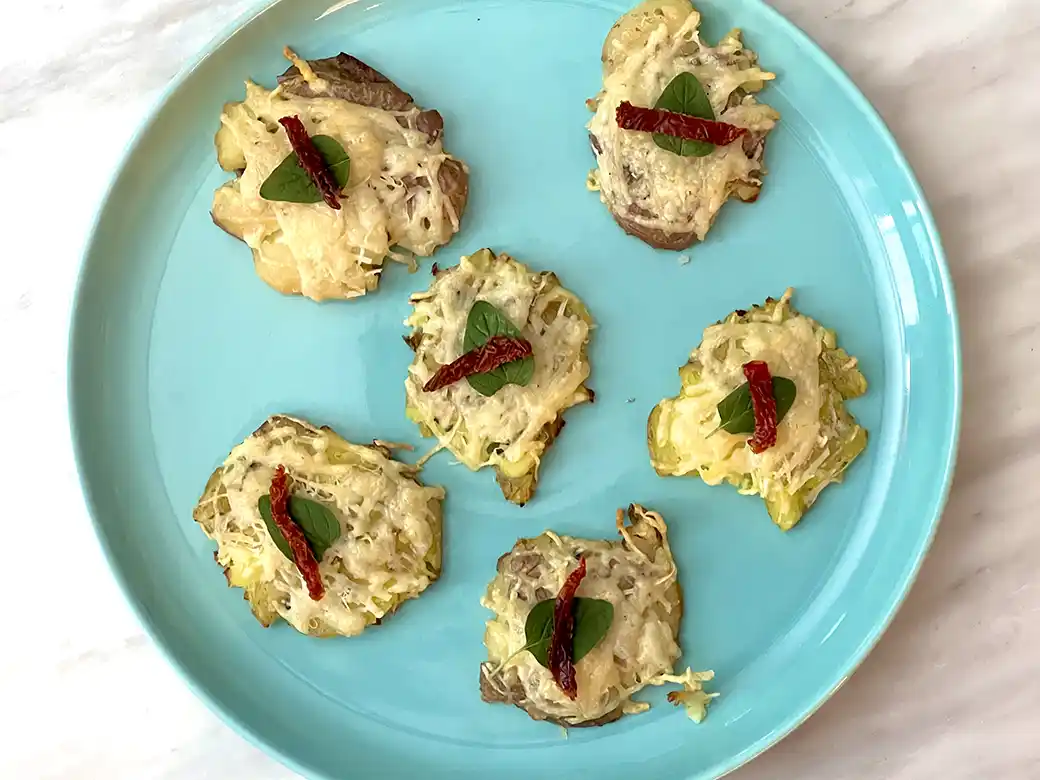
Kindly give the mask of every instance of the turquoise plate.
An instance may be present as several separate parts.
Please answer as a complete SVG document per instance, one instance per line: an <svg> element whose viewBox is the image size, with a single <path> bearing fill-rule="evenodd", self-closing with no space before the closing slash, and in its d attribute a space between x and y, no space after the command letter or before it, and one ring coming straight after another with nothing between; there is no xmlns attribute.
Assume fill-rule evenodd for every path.
<svg viewBox="0 0 1040 780"><path fill-rule="evenodd" d="M878 639L905 595L936 528L953 467L960 407L960 367L953 293L934 224L912 173L877 115L844 75L807 37L759 0L701 1L709 39L737 25L778 78L762 95L784 115L766 151L770 174L757 204L730 203L688 266L623 234L584 183L590 164L584 101L600 87L599 50L606 31L627 6L625 0L391 0L349 3L323 16L329 0L285 0L245 19L176 80L129 149L101 209L84 262L71 335L70 405L82 482L103 548L140 619L199 695L243 734L304 775L317 778L710 778L739 766L796 727L850 674ZM213 190L227 177L216 166L212 141L222 103L241 98L244 77L272 84L286 43L310 58L346 50L376 66L446 118L448 147L472 166L471 200L461 234L435 257L444 266L487 244L560 274L599 320L591 350L596 403L571 411L566 431L545 464L539 497L523 509L505 504L489 472L471 473L441 452L426 468L425 480L447 487L444 576L386 624L355 639L312 640L283 625L265 631L254 621L238 590L229 590L190 512L214 466L269 414L284 411L332 426L356 442L376 437L424 445L404 415L403 380L411 354L401 340L408 295L429 283L429 260L417 275L390 266L378 291L358 301L321 304L279 295L256 278L247 248L215 228L207 215ZM718 698L701 726L651 691L652 710L601 728L570 731L531 721L520 709L481 703L477 683L486 611L477 603L499 557L516 539L551 528L574 535L612 537L615 509L635 500L656 508L669 520L686 597L682 663L715 670ZM830 487L796 530L785 536L772 525L759 500L689 479L658 479L649 465L643 432L650 409L679 386L676 373L708 323L792 286L798 308L836 329L870 381L870 392L851 406L872 440L841 486Z"/></svg>

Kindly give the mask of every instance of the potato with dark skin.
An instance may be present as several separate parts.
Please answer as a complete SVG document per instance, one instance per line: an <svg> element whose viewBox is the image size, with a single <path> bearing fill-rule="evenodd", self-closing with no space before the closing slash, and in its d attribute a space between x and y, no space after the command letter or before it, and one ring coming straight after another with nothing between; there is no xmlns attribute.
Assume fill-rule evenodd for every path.
<svg viewBox="0 0 1040 780"><path fill-rule="evenodd" d="M316 249L306 246L298 251L284 241L283 218L270 210L243 209L229 187L238 186L232 181L217 191L211 211L212 220L227 233L246 242L252 250L257 273L274 288L286 294L303 294L315 299L356 297L377 288L383 260L395 244L422 257L430 254L456 232L468 201L468 170L461 161L441 152L444 119L438 111L420 109L410 95L381 73L351 55L303 61L287 50L286 55L295 63L278 77L279 86L272 95L271 115L253 108L253 119L262 121L272 135L278 135L279 97L322 106L309 114L317 128L320 116L336 115L336 103L342 100L343 110L360 107L391 113L405 135L393 141L400 149L413 148L426 154L428 162L411 173L394 170L371 160L358 169L354 142L371 151L372 130L378 127L379 139L394 139L395 135L378 117L352 138L350 128L366 126L357 122L341 126L339 139L351 156L351 179L344 191L344 208L361 210L366 219L354 231L323 229L321 220L304 214L300 225L289 231L295 237L307 226L328 231L327 237L313 236L314 241L327 241L326 253L340 243L352 247L350 277L336 278L336 270L300 268L301 258L313 255ZM256 144L268 144L266 133L242 133L241 103L225 104L223 118L236 117L235 130L224 120L215 137L218 164L241 179L247 166L246 151L260 149ZM364 237L380 227L370 223L376 203L387 210L383 247ZM415 203L444 203L416 214ZM436 186L422 172L435 170ZM427 143L414 146L417 132ZM331 269L339 268L342 260L329 263ZM248 193L254 193L255 183L250 183Z"/></svg>
<svg viewBox="0 0 1040 780"><path fill-rule="evenodd" d="M660 250L681 251L706 237L723 205L731 198L750 203L758 198L766 171L763 161L765 140L780 115L753 96L774 76L758 67L757 55L744 46L739 30L730 31L716 46L706 44L699 35L700 15L689 0L646 0L616 21L602 46L603 90L587 104L596 115L587 127L597 166L590 179L590 188L597 190L616 223L629 234ZM622 101L647 108L656 106L675 80L693 75L700 86L701 100L710 102L711 118L744 128L743 139L721 147L710 147L701 154L661 147L650 134L618 127L614 114ZM697 100L685 85L680 91L686 101ZM666 103L663 108L680 111L677 105Z"/></svg>
<svg viewBox="0 0 1040 780"><path fill-rule="evenodd" d="M481 665L479 687L484 702L512 704L526 711L533 720L545 720L564 727L593 727L609 723L632 711L630 695L660 674L669 674L679 653L678 638L684 604L661 517L637 505L631 505L627 511L618 510L617 524L621 539L613 541L571 538L547 532L538 537L519 539L510 551L498 559L494 578L482 603L497 614L488 624L485 640L490 659ZM580 554L588 565L588 573L579 588L579 595L611 601L614 611L610 629L596 648L580 661L579 676L586 681L610 681L600 690L580 688L578 703L564 704L544 688L548 672L537 665L526 649L515 651L517 627L523 626L535 603L555 598L561 579ZM648 635L655 637L648 649L642 645ZM511 638L507 645L502 642L503 631Z"/></svg>
<svg viewBox="0 0 1040 780"><path fill-rule="evenodd" d="M328 83L327 95L361 105L391 111L407 111L416 105L411 95L401 89L384 75L353 56L341 53L335 57L308 61L315 74ZM447 159L441 166L438 173L438 182L451 202L456 215L461 219L468 197L468 174L463 166L455 159ZM305 97L319 96L301 75L297 66L292 65L277 79L283 93ZM414 118L414 128L424 132L432 142L440 139L445 122L437 110L423 110ZM419 185L429 188L429 181L416 180ZM398 122L408 127L408 120L400 116Z"/></svg>
<svg viewBox="0 0 1040 780"><path fill-rule="evenodd" d="M328 96L369 107L392 111L406 111L416 106L412 97L383 75L360 60L341 52L337 57L307 61L316 74L328 83ZM437 180L451 201L457 215L461 218L468 200L468 173L458 161L449 158L442 166ZM223 127L217 133L215 141L220 167L229 172L241 173L246 161ZM305 97L318 97L294 64L277 78L283 93ZM438 140L443 132L443 117L435 110L426 110L419 113L414 122L415 128L426 133L431 141ZM407 126L403 116L398 121ZM428 182L419 182L428 188ZM214 215L214 221L221 224Z"/></svg>
<svg viewBox="0 0 1040 780"><path fill-rule="evenodd" d="M607 714L593 720L572 724L551 715L540 709L528 699L524 690L518 679L514 679L508 689L504 690L495 689L482 670L480 677L480 692L482 700L488 703L497 703L512 704L522 709L535 721L544 720L566 728L572 727L576 728L595 727L605 725L621 718L624 713L623 708L619 706Z"/></svg>
<svg viewBox="0 0 1040 780"><path fill-rule="evenodd" d="M614 221L627 233L658 249L676 251L687 249L699 241L696 231L670 231L649 226L639 221L639 217L649 218L653 216L651 212L639 210L633 206L623 209L616 204L608 204ZM739 181L731 183L730 194L745 203L754 203L760 195L762 184L761 179L746 181ZM764 153L766 138L765 134L748 135L744 146L748 159L761 160ZM716 216L712 218L712 225Z"/></svg>

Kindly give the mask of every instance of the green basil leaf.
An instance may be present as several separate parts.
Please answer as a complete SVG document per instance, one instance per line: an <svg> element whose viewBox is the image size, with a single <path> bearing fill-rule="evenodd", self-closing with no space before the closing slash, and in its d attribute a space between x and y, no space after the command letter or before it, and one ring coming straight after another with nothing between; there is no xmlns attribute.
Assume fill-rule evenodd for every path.
<svg viewBox="0 0 1040 780"><path fill-rule="evenodd" d="M260 187L259 194L264 200L301 203L315 203L323 201L322 194L309 175L300 165L296 152L291 152L272 172ZM340 189L344 188L349 180L350 164L349 156L342 146L333 138L323 135L312 136L313 142L333 174L335 180Z"/></svg>
<svg viewBox="0 0 1040 780"><path fill-rule="evenodd" d="M531 652L542 667L548 667L548 653L554 622L554 613L555 599L550 599L537 603L530 612L525 623L525 648Z"/></svg>
<svg viewBox="0 0 1040 780"><path fill-rule="evenodd" d="M699 80L691 73L685 72L679 74L668 84L655 104L655 108L714 121L715 116L710 100ZM682 156L706 156L716 147L710 143L680 138L660 133L653 133L653 141L661 148Z"/></svg>
<svg viewBox="0 0 1040 780"><path fill-rule="evenodd" d="M535 365L533 356L529 356L505 364L491 371L466 377L472 387L486 397L492 396L505 385L514 384L521 386L527 386L533 378Z"/></svg>
<svg viewBox="0 0 1040 780"><path fill-rule="evenodd" d="M258 509L270 535L272 540L285 557L292 562L293 558L291 549L288 543L274 521L271 509L271 503L269 494L264 494L258 501Z"/></svg>
<svg viewBox="0 0 1040 780"><path fill-rule="evenodd" d="M520 337L520 331L497 307L486 301L476 301L471 308L468 317L464 335L463 350L467 352L482 346L495 335L504 335L514 337Z"/></svg>
<svg viewBox="0 0 1040 780"><path fill-rule="evenodd" d="M289 511L293 520L302 530L318 562L322 560L325 553L341 535L342 529L338 520L331 510L322 504L293 494L290 498ZM264 494L258 501L258 509L273 541L287 559L293 560L291 548L273 519L269 494Z"/></svg>
<svg viewBox="0 0 1040 780"><path fill-rule="evenodd" d="M293 519L302 529L318 561L322 560L326 552L341 536L342 528L339 521L332 511L323 504L295 495L290 498L290 514Z"/></svg>
<svg viewBox="0 0 1040 780"><path fill-rule="evenodd" d="M752 434L754 430L754 415L749 384L745 383L733 391L716 406L720 417L720 428L732 434ZM772 377L773 393L777 409L777 422L781 422L792 406L798 389L793 381L784 377Z"/></svg>
<svg viewBox="0 0 1040 780"><path fill-rule="evenodd" d="M606 636L612 623L614 611L613 603L605 600L578 598L575 613L575 627L573 649L573 658L575 663L589 653Z"/></svg>
<svg viewBox="0 0 1040 780"><path fill-rule="evenodd" d="M469 352L484 345L492 336L501 335L517 338L521 337L521 332L499 309L485 301L476 301L470 310L464 335L463 350ZM490 397L507 384L528 385L533 378L535 365L533 356L529 356L505 364L491 371L473 375L467 377L470 385L482 395Z"/></svg>
<svg viewBox="0 0 1040 780"><path fill-rule="evenodd" d="M604 600L576 597L574 607L575 622L574 627L572 658L575 663L585 656L606 636L612 623L614 610L612 603ZM526 647L543 667L548 667L548 654L554 623L555 599L547 599L536 604L530 612L525 623L525 631Z"/></svg>

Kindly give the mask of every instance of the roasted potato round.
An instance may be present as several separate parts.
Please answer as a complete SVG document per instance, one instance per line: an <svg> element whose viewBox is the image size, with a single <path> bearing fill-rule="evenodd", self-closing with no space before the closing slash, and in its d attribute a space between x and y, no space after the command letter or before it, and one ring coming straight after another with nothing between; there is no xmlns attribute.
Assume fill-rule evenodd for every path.
<svg viewBox="0 0 1040 780"><path fill-rule="evenodd" d="M385 445L353 445L327 427L317 428L304 421L285 416L273 416L236 448L211 476L194 512L194 519L217 545L214 557L224 571L229 586L242 588L257 620L267 627L280 617L302 633L317 636L356 635L398 608L405 600L417 597L439 576L441 568L441 488L420 485L413 467L395 460ZM314 551L325 593L318 602L311 598L296 563L283 550L265 518L262 506L270 491L273 472L283 465L291 481L294 521L297 499L303 498L325 526L317 528L321 544ZM300 522L313 549L312 525Z"/></svg>
<svg viewBox="0 0 1040 780"><path fill-rule="evenodd" d="M771 298L746 310L737 311L704 330L702 341L679 372L682 386L678 396L660 401L648 419L648 439L651 463L661 476L697 475L710 486L728 482L744 494L761 495L774 522L784 531L792 529L827 486L841 480L844 472L866 447L867 433L845 407L845 401L866 393L867 383L855 359L837 345L837 335L796 310L790 303L793 290L787 290L779 300ZM718 405L746 381L741 367L749 361L765 361L774 376L791 380L796 392L788 412L779 423L777 444L757 455L747 445L748 433L733 433L723 428Z"/></svg>
<svg viewBox="0 0 1040 780"><path fill-rule="evenodd" d="M553 272L534 272L507 255L484 249L462 259L458 266L438 271L429 290L412 296L413 313L404 323L413 329L406 340L416 353L406 380L407 413L425 436L434 436L471 470L492 466L506 499L524 505L535 493L541 460L564 426L563 412L572 406L592 400L593 393L585 384L591 370L586 351L593 322L583 303L562 285ZM534 371L528 385L509 384L487 397L463 380L429 393L422 388L438 369L463 355L467 320L473 305L481 300L498 307L533 348Z"/></svg>
<svg viewBox="0 0 1040 780"><path fill-rule="evenodd" d="M384 259L411 260L403 251L426 257L458 232L468 195L468 171L463 163L443 151L444 122L439 112L418 108L410 95L380 73L349 54L306 62L285 50L293 65L279 78L279 86L272 91L247 80L245 100L225 104L215 140L219 165L237 176L216 190L212 207L213 221L227 232L245 242L252 250L257 272L267 284L286 294L300 294L316 300L357 297L377 288ZM325 136L339 144L349 157L349 178L341 192L339 211L322 202L292 202L262 197L262 184L293 150L277 120L292 115L300 117L310 137Z"/></svg>
<svg viewBox="0 0 1040 780"><path fill-rule="evenodd" d="M757 101L753 94L775 75L757 67L757 54L743 46L740 30L732 30L714 47L701 40L699 32L700 15L687 0L647 0L622 17L609 32L602 52L604 81L601 93L588 103L595 113L587 128L598 167L589 176L589 187L598 192L620 228L658 249L682 250L705 238L720 209L731 196L750 203L758 198L765 170L763 159L766 138L780 116L775 110ZM717 120L749 130L747 134L729 145L679 153L659 146L653 134L619 129L615 111L623 100L642 107L654 107L672 81L683 73L695 76Z"/></svg>
<svg viewBox="0 0 1040 780"><path fill-rule="evenodd" d="M673 675L673 665L680 655L679 630L682 614L682 595L664 521L657 513L632 504L626 512L618 510L617 525L619 541L579 539L547 531L537 537L519 540L498 562L497 570L481 603L494 613L484 632L489 659L480 667L480 691L484 701L515 704L534 718L568 726L598 726L649 707L631 700L633 695L646 686L678 681L685 689L678 698L690 707L693 718L702 718L710 696L701 690L701 682L712 678L711 672ZM613 608L613 617L603 639L576 662L577 696L572 700L557 685L552 675L530 650L526 630L529 615L537 603L555 598L580 557L585 559L587 573L578 588L577 597L607 601Z"/></svg>

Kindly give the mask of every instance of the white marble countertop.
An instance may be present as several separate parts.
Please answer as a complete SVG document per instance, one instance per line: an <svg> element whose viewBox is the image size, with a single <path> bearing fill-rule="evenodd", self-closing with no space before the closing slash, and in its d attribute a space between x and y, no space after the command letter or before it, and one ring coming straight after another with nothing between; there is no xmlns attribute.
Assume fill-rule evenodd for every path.
<svg viewBox="0 0 1040 780"><path fill-rule="evenodd" d="M1032 211L1040 201L1039 99L1034 82L1040 69L1040 3L1035 0L773 0L777 7L810 33L851 75L882 113L917 171L932 204L948 251L962 316L966 402L959 465L947 512L921 575L892 628L855 676L805 726L733 777L748 780L787 778L943 780L1040 778L1040 404L1040 305L1040 220ZM121 599L98 550L77 487L64 413L65 351L68 312L82 238L112 166L145 109L185 60L252 2L248 0L46 0L7 9L8 34L0 54L0 211L8 237L0 285L0 386L5 436L17 446L2 448L7 527L46 528L44 547L9 542L4 567L9 606L33 605L31 613L6 616L0 644L0 701L9 719L0 750L0 778L51 778L275 780L293 775L233 733L194 698L141 631ZM41 554L68 576L40 581L36 575ZM59 599L75 609L60 616L44 606ZM71 123L83 143L67 144Z"/></svg>

